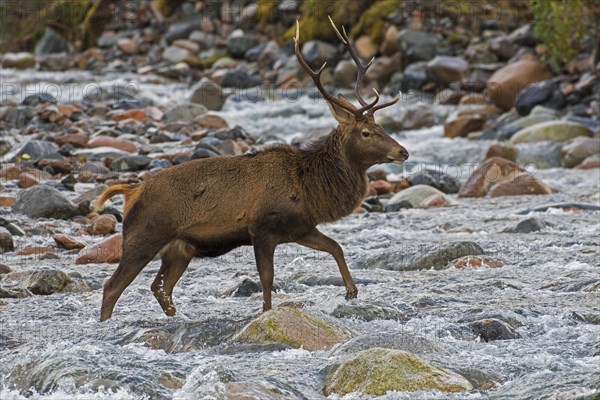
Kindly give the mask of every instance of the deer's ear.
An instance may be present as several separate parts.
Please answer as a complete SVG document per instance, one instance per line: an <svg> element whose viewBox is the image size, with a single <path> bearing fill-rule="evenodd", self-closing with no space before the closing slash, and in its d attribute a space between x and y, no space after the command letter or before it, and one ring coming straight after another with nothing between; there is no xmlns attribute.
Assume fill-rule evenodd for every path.
<svg viewBox="0 0 600 400"><path fill-rule="evenodd" d="M333 115L339 123L349 122L355 119L355 115L346 109L337 105L333 103L328 102L329 107ZM338 98L343 103L347 104L349 109L355 109L354 105L346 98L342 95L338 94Z"/></svg>

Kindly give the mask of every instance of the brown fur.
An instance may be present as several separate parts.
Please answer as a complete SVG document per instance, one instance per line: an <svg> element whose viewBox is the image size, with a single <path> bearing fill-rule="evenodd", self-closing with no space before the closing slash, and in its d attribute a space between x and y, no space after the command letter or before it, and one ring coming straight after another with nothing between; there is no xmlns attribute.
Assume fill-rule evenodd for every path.
<svg viewBox="0 0 600 400"><path fill-rule="evenodd" d="M162 259L161 267L150 288L166 314L172 316L176 311L172 298L173 289L193 257L218 257L242 245L252 245L263 291L263 311L271 309L271 295L274 273L273 255L277 245L292 242L331 254L338 265L346 290L346 299L356 298L358 291L352 279L339 244L319 231L317 225L337 220L349 214L360 205L368 189L366 170L377 163L406 161L409 153L374 122L374 110L396 103L398 99L376 107L377 100L358 109L345 99L327 94L319 80L322 69L317 72L311 71L299 52L299 31L296 40L296 55L323 94L339 124L327 137L304 150L285 145L274 146L243 156L210 158L183 163L160 172L139 186L120 185L109 188L98 201L97 208L113 195L124 194L126 198L123 226L123 255L118 267L105 284L101 312L101 321L110 318L117 300L144 267L160 252ZM359 95L359 82L356 87L359 102L366 103ZM361 66L362 76L369 66Z"/></svg>

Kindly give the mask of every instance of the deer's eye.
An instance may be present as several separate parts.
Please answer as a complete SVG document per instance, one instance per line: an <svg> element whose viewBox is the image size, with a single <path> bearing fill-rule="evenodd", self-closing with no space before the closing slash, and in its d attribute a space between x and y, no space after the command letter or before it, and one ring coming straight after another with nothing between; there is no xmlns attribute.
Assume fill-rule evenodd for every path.
<svg viewBox="0 0 600 400"><path fill-rule="evenodd" d="M362 130L361 133L361 135L363 138L367 138L371 136L371 132L368 130Z"/></svg>

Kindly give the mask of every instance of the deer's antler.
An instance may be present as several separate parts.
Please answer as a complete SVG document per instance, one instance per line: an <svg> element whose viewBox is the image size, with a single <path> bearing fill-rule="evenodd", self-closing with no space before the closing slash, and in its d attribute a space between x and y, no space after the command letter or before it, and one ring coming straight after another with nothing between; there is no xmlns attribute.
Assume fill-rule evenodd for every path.
<svg viewBox="0 0 600 400"><path fill-rule="evenodd" d="M314 71L305 60L300 49L300 30L299 21L296 19L296 34L294 39L295 45L295 53L301 66L313 80L317 88L322 94L326 100L353 114L358 118L363 118L366 110L368 115L373 115L375 111L394 104L400 100L400 96L390 102L377 106L376 105L380 98L379 93L374 88L375 97L371 104L364 100L360 92L361 87L365 74L367 70L374 60L374 58L367 64L363 65L356 51L350 44L348 36L344 27L342 25L342 32L339 31L330 16L328 18L336 34L340 40L346 47L357 66L357 80L355 86L355 91L356 97L362 107L358 108L346 102L343 102L328 92L324 87L320 78L323 71L327 64L326 61L317 72Z"/></svg>

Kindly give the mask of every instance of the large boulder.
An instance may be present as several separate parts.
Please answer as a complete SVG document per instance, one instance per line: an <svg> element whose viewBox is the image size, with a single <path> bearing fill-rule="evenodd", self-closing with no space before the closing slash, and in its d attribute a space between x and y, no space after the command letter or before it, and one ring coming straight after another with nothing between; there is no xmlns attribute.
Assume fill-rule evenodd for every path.
<svg viewBox="0 0 600 400"><path fill-rule="evenodd" d="M302 54L309 65L320 68L324 62L330 62L334 60L337 53L337 48L330 44L322 41L316 40L306 41L302 47Z"/></svg>
<svg viewBox="0 0 600 400"><path fill-rule="evenodd" d="M34 161L50 154L58 152L58 146L51 142L40 140L30 140L23 143L13 149L2 157L2 161L10 163L28 161Z"/></svg>
<svg viewBox="0 0 600 400"><path fill-rule="evenodd" d="M436 50L442 39L440 35L423 31L411 29L403 29L398 35L396 39L399 48L404 61L405 60L409 63L417 61L430 61L436 54Z"/></svg>
<svg viewBox="0 0 600 400"><path fill-rule="evenodd" d="M431 390L437 390L447 392L459 392L472 390L473 387L467 379L456 373L433 365L413 354L399 350L379 348L372 348L361 352L343 362L338 368L327 376L324 392L327 396L332 394L343 395L354 392L359 392L366 395L377 396L383 396L389 391L409 392Z"/></svg>
<svg viewBox="0 0 600 400"><path fill-rule="evenodd" d="M69 292L86 291L90 290L89 286L83 281L76 281L60 270L44 269L40 270L34 270L18 272L13 272L3 275L2 282L4 286L12 289L27 290L32 293L38 295L48 295L59 292Z"/></svg>
<svg viewBox="0 0 600 400"><path fill-rule="evenodd" d="M589 128L581 124L559 120L535 124L519 131L511 137L510 142L514 144L520 143L549 141L556 142L563 142L580 136L587 137L591 137L591 132Z"/></svg>
<svg viewBox="0 0 600 400"><path fill-rule="evenodd" d="M24 69L31 68L35 67L36 62L33 54L26 52L22 52L18 53L6 53L1 56L1 63L2 67L7 68Z"/></svg>
<svg viewBox="0 0 600 400"><path fill-rule="evenodd" d="M226 44L228 53L231 57L240 59L243 58L246 52L259 44L259 40L257 36L250 34L244 33L244 31L240 29L237 29L230 34L227 39Z"/></svg>
<svg viewBox="0 0 600 400"><path fill-rule="evenodd" d="M536 60L528 60L524 59L505 66L493 73L486 85L487 95L495 104L504 109L509 109L514 105L515 99L521 90L530 84L550 79L552 76L551 72L540 62Z"/></svg>
<svg viewBox="0 0 600 400"><path fill-rule="evenodd" d="M459 191L459 197L482 197L488 194L492 196L549 194L553 191L546 185L533 176L529 174L512 161L499 157L493 157L482 162L479 166L472 174Z"/></svg>
<svg viewBox="0 0 600 400"><path fill-rule="evenodd" d="M303 348L310 351L331 349L336 344L351 339L351 333L347 330L337 326L320 317L296 308L286 307L280 307L266 312L246 326L241 332L236 335L235 340L245 343L262 343L275 342L284 343L294 348Z"/></svg>
<svg viewBox="0 0 600 400"><path fill-rule="evenodd" d="M56 188L45 185L36 185L19 193L12 209L15 212L24 214L32 218L45 218L68 219L80 214L78 207L69 200L60 192Z"/></svg>
<svg viewBox="0 0 600 400"><path fill-rule="evenodd" d="M63 37L50 27L46 27L43 37L40 39L36 45L34 52L37 55L44 55L56 53L65 53L69 51L67 43Z"/></svg>

